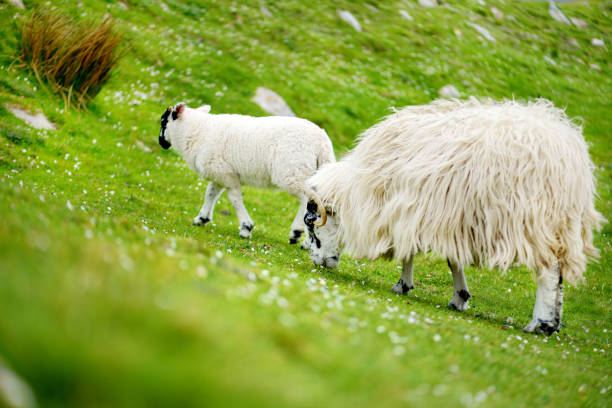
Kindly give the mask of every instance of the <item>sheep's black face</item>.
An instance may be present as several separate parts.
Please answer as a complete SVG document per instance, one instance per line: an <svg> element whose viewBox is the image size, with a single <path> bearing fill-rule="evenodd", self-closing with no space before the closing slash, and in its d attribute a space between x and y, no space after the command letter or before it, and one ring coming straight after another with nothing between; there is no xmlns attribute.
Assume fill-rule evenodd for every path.
<svg viewBox="0 0 612 408"><path fill-rule="evenodd" d="M337 235L338 225L335 216L328 212L327 221L324 226L316 226L314 223L320 216L317 211L317 205L311 200L307 206L307 210L304 219L308 232L308 241L311 259L315 265L331 268L335 268L339 265L340 251L338 243L338 233Z"/></svg>
<svg viewBox="0 0 612 408"><path fill-rule="evenodd" d="M165 136L165 132L169 119L169 118L172 113L172 108L167 108L166 110L161 117L161 128L159 136L159 143L162 148L167 149L171 147L171 143L166 140Z"/></svg>

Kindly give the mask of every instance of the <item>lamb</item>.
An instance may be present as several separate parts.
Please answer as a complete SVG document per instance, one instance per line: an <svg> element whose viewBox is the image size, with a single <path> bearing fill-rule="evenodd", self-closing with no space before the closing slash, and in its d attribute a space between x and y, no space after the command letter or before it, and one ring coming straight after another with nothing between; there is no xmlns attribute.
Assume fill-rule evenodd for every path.
<svg viewBox="0 0 612 408"><path fill-rule="evenodd" d="M359 258L394 258L403 262L401 277L391 290L404 295L414 288L412 270L414 254L431 251L446 258L453 277L454 291L449 307L462 311L467 308L470 295L463 268L468 265L495 267L505 270L512 265L521 264L537 272L537 289L532 321L525 327L524 331L550 334L559 330L562 314L564 281L574 284L582 279L588 257L596 258L599 252L593 245L593 229L599 229L604 219L594 208L595 184L592 163L580 127L570 121L564 112L543 98L524 104L513 101L436 101L426 106L410 106L396 112L363 133L356 148L340 161L324 166L308 182L325 206L326 215L319 211L314 201L308 203L305 221L308 231L311 259L317 265L337 267L342 248ZM314 224L323 216L328 220L324 226Z"/></svg>
<svg viewBox="0 0 612 408"><path fill-rule="evenodd" d="M226 187L229 198L235 209L240 223L240 237L250 238L254 225L243 203L241 188L243 184L258 187L278 187L300 199L300 207L291 226L290 243L297 243L304 231L303 218L307 201L313 198L313 193L305 181L321 166L335 161L332 145L325 131L307 120L293 117L256 117L228 114L215 115L210 113L210 106L206 105L193 110L181 103L166 109L162 116L159 143L163 149L173 146L200 177L210 180L206 190L204 203L199 213L193 221L194 225L203 225L212 221L214 205Z"/></svg>

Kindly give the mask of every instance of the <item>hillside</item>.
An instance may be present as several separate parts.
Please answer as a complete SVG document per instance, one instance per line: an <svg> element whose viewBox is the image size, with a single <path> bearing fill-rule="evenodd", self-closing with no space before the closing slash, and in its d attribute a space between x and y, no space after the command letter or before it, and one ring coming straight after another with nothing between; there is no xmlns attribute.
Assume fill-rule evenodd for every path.
<svg viewBox="0 0 612 408"><path fill-rule="evenodd" d="M548 98L582 123L598 178L597 210L612 221L612 26L610 2L592 0L557 4L572 25L553 20L546 2L476 1L443 1L438 7L424 7L416 0L365 3L345 0L331 2L190 0L26 1L24 10L0 0L0 189L0 405L57 407L244 406L487 406L606 407L612 405L612 275L612 226L608 222L595 238L602 257L588 266L585 284L566 288L563 331L548 338L524 334L520 329L530 321L535 294L534 274L521 266L504 273L467 267L471 308L462 314L445 308L452 294L452 280L444 259L428 253L415 258L416 290L404 298L389 291L400 271L398 263L383 261L369 262L344 256L338 270L315 268L306 252L286 242L298 201L284 192L243 188L245 203L255 223L252 240L239 239L237 217L225 194L216 205L214 223L200 228L190 225L202 203L207 182L198 179L173 150L163 151L157 143L160 117L166 107L182 101L192 106L211 104L213 113L268 114L252 100L259 86L276 91L297 115L315 122L330 134L338 158L351 148L356 137L396 107L430 102L445 85L453 85L461 97ZM125 54L106 85L86 109L69 108L37 81L36 76L15 62L20 21L37 7L58 9L76 19L113 17L124 38ZM44 114L58 129L37 131L9 112L9 105ZM342 19L337 10L348 10L361 25L361 32Z"/></svg>

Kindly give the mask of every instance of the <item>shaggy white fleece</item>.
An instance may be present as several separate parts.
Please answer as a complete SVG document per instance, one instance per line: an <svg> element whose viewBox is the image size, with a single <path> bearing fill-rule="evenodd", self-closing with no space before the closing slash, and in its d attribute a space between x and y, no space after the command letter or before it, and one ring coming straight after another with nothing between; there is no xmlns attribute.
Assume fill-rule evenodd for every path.
<svg viewBox="0 0 612 408"><path fill-rule="evenodd" d="M514 264L522 264L534 270L552 270L557 264L565 280L573 284L581 279L586 267L587 256L598 256L598 250L593 246L592 230L599 228L603 218L594 208L595 186L592 163L580 127L569 120L563 110L557 108L549 101L541 99L530 103L473 101L437 101L429 105L404 107L363 133L356 148L341 161L324 166L309 181L325 204L337 216L340 245L355 256L373 259L392 252L395 259L406 260L417 252L432 251L462 265L476 264L505 269Z"/></svg>

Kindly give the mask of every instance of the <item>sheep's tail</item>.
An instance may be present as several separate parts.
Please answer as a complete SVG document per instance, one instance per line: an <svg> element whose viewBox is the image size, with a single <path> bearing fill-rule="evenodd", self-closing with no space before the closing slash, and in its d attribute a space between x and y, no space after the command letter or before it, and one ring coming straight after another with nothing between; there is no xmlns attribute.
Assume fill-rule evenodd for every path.
<svg viewBox="0 0 612 408"><path fill-rule="evenodd" d="M326 164L330 163L334 163L336 161L333 150L333 146L327 137L327 142L322 149L319 150L317 157L316 169L319 169Z"/></svg>

